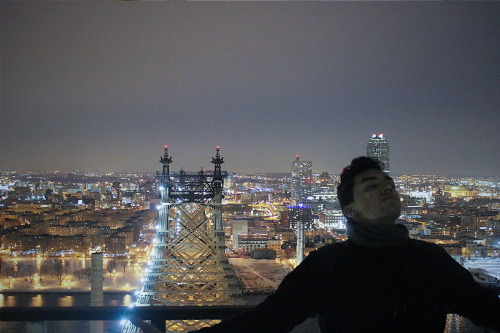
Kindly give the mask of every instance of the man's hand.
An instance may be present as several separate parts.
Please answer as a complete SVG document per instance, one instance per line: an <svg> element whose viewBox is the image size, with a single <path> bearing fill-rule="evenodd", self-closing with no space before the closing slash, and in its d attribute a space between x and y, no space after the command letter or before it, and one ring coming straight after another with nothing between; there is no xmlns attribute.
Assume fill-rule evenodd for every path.
<svg viewBox="0 0 500 333"><path fill-rule="evenodd" d="M134 315L130 315L128 319L132 324L138 327L145 333L162 333L159 329L152 325L144 322L142 319Z"/></svg>

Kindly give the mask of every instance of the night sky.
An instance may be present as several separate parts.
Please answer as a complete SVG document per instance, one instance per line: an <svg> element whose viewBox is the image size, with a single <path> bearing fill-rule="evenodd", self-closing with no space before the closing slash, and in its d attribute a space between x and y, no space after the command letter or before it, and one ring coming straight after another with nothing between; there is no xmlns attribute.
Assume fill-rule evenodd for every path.
<svg viewBox="0 0 500 333"><path fill-rule="evenodd" d="M338 173L352 158L366 153L366 144L372 133L384 133L391 145L391 173L398 174L500 175L500 2L174 2L4 2L0 4L1 28L1 81L0 170L93 170L110 171L133 170L161 170L160 157L166 144L174 160L173 169L197 170L201 167L209 168L217 144L226 160L223 168L236 172L288 172L296 154L313 162L313 171Z"/></svg>

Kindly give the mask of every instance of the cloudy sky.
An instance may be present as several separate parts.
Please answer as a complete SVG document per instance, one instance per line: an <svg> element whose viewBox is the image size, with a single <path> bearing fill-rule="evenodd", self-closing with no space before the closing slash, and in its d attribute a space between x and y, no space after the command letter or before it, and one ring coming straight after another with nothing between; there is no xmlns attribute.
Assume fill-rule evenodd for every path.
<svg viewBox="0 0 500 333"><path fill-rule="evenodd" d="M366 144L372 133L384 133L391 145L391 169L392 173L499 175L500 157L500 4L495 2L190 2L0 2L1 33L1 79L0 170L161 170L159 159L166 144L174 160L173 169L197 170L202 166L208 168L216 145L220 145L228 170L238 172L288 172L295 154L313 162L313 171L338 173L352 158L366 153Z"/></svg>

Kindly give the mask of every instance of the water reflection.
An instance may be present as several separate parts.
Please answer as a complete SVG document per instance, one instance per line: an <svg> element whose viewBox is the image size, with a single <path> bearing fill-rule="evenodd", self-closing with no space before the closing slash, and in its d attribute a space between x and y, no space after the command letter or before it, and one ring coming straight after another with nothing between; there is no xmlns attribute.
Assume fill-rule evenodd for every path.
<svg viewBox="0 0 500 333"><path fill-rule="evenodd" d="M59 297L58 304L56 305L61 306L73 306L74 302L74 297L72 296L65 296L60 298Z"/></svg>
<svg viewBox="0 0 500 333"><path fill-rule="evenodd" d="M30 307L39 307L43 306L43 298L41 294L38 294L38 295L31 297Z"/></svg>
<svg viewBox="0 0 500 333"><path fill-rule="evenodd" d="M71 293L67 294L60 292L33 292L11 293L5 292L0 294L0 307L11 307L15 306L26 307L55 306L85 306L90 305L90 292L86 293ZM130 294L122 293L104 293L104 305L111 306L127 306L133 303L133 298Z"/></svg>
<svg viewBox="0 0 500 333"><path fill-rule="evenodd" d="M0 303L0 306L10 306L14 307L17 306L17 298L14 296L9 296L9 295L5 297L4 305L1 305Z"/></svg>
<svg viewBox="0 0 500 333"><path fill-rule="evenodd" d="M132 304L133 302L132 296L130 295L125 295L123 299L123 305L128 306Z"/></svg>
<svg viewBox="0 0 500 333"><path fill-rule="evenodd" d="M121 305L120 303L122 302L118 300L111 300L110 305L113 306L117 306Z"/></svg>
<svg viewBox="0 0 500 333"><path fill-rule="evenodd" d="M6 293L0 293L0 307L13 306L27 307L34 306L83 306L90 305L90 292L86 293L72 293L69 295L62 293L53 293L49 292L41 293L36 292L30 293ZM90 321L46 321L46 332L61 332L84 333L90 332ZM128 305L133 302L131 295L120 293L104 293L104 305ZM14 333L27 332L27 322L0 322L0 333ZM104 332L109 333L117 333L121 332L121 326L119 321L104 321Z"/></svg>
<svg viewBox="0 0 500 333"><path fill-rule="evenodd" d="M70 296L63 293L18 293L12 294L4 293L0 293L0 307L25 306L23 307L58 306L81 306L90 305L90 293L72 293ZM484 332L482 329L474 325L467 319L457 315L448 315L446 326L444 333L475 333ZM62 332L85 333L89 332L90 326L90 322L84 321L52 322L48 321L47 332ZM133 298L130 294L118 293L104 293L104 305L119 306L128 306L133 303ZM13 333L26 332L26 322L0 322L0 333ZM117 333L121 331L118 321L104 322L104 332L111 333ZM261 302L264 296L257 294L255 298L249 297L246 301L252 304L256 304Z"/></svg>

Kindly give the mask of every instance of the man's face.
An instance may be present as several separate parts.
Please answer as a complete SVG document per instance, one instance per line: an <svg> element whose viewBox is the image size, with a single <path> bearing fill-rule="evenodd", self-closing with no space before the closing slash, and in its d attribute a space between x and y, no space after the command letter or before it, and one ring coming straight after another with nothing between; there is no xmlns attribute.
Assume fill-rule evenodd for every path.
<svg viewBox="0 0 500 333"><path fill-rule="evenodd" d="M401 204L399 195L396 191L393 179L383 172L375 169L371 169L358 174L354 179L353 195L354 201L350 204L344 207L344 211L356 222L362 224L377 224L381 225L388 224L394 224L401 212Z"/></svg>

